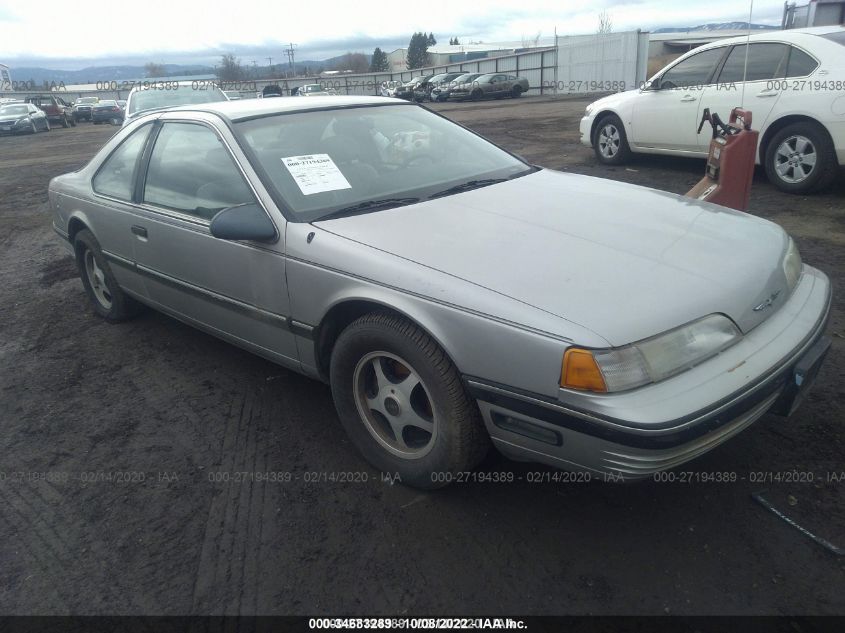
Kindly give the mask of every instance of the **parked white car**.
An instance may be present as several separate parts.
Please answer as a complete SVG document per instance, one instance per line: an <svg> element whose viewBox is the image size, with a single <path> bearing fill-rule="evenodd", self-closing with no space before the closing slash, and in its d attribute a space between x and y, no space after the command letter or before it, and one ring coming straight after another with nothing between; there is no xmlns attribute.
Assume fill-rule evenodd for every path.
<svg viewBox="0 0 845 633"><path fill-rule="evenodd" d="M612 95L591 103L580 123L581 142L594 148L598 160L607 164L622 164L634 153L666 154L682 156L707 156L711 136L710 125L698 132L698 124L706 107L727 121L731 108L741 106L753 112L753 128L761 132L756 163L764 165L770 181L783 191L799 193L822 189L832 183L845 160L845 26L827 26L765 33L726 39L694 49L660 71L641 88Z"/></svg>

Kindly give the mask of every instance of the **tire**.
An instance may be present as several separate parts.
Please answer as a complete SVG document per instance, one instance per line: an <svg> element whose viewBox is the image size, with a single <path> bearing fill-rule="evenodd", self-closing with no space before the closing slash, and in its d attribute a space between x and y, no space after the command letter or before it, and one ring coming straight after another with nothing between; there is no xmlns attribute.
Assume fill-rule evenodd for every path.
<svg viewBox="0 0 845 633"><path fill-rule="evenodd" d="M471 92L470 97L471 101L476 101L480 100L483 96L483 91L480 89L476 89Z"/></svg>
<svg viewBox="0 0 845 633"><path fill-rule="evenodd" d="M102 122L98 121L94 121L92 118L92 122L94 125L98 125Z"/></svg>
<svg viewBox="0 0 845 633"><path fill-rule="evenodd" d="M838 164L834 146L828 134L820 125L810 122L800 122L788 125L774 135L767 145L765 157L765 167L767 176L770 182L783 192L798 194L823 190L832 184L838 172ZM807 170L811 158L813 167Z"/></svg>
<svg viewBox="0 0 845 633"><path fill-rule="evenodd" d="M37 128L35 124L35 122L30 119L30 133L34 135L35 134L37 133Z"/></svg>
<svg viewBox="0 0 845 633"><path fill-rule="evenodd" d="M66 115L65 114L62 118L61 123L63 128L67 128L69 127L69 123L68 119Z"/></svg>
<svg viewBox="0 0 845 633"><path fill-rule="evenodd" d="M76 119L72 116L71 116L69 120L70 126L72 127L76 127L77 123Z"/></svg>
<svg viewBox="0 0 845 633"><path fill-rule="evenodd" d="M86 292L93 305L95 313L107 321L113 323L121 322L132 318L140 311L141 305L122 291L101 251L99 244L93 234L88 229L83 229L76 234L74 241L74 247L78 269Z"/></svg>
<svg viewBox="0 0 845 633"><path fill-rule="evenodd" d="M50 119L45 119L45 130L46 132L50 132L52 128L51 127L49 120Z"/></svg>
<svg viewBox="0 0 845 633"><path fill-rule="evenodd" d="M594 152L599 162L609 165L622 165L630 160L631 154L623 124L616 114L607 114L601 118L596 126L593 141Z"/></svg>
<svg viewBox="0 0 845 633"><path fill-rule="evenodd" d="M515 85L517 86L514 86L511 92L511 97L514 98L519 98L521 95L523 91L522 87L519 85Z"/></svg>
<svg viewBox="0 0 845 633"><path fill-rule="evenodd" d="M361 317L346 328L338 338L331 356L330 379L334 401L341 422L354 445L372 465L386 473L398 474L404 484L423 489L434 489L446 486L451 478L441 475L469 470L476 466L487 452L489 441L477 404L465 392L460 375L443 350L423 331L405 319L387 313L373 313ZM376 364L381 368L381 380L375 371ZM397 435L392 424L396 424L400 430ZM370 408L370 401L380 409Z"/></svg>

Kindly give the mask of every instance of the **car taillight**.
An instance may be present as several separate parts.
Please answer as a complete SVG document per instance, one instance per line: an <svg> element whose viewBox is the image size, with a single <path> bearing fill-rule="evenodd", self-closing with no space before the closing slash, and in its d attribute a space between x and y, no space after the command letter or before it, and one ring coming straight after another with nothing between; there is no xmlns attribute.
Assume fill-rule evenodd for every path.
<svg viewBox="0 0 845 633"><path fill-rule="evenodd" d="M120 111L119 107L115 107L117 106L111 108L111 110L115 112L119 112Z"/></svg>

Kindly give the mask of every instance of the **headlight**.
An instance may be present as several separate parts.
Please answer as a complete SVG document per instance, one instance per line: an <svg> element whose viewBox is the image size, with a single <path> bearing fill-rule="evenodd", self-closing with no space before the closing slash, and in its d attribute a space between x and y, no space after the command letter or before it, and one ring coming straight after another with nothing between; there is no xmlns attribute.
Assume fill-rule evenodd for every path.
<svg viewBox="0 0 845 633"><path fill-rule="evenodd" d="M802 267L801 257L799 251L792 238L790 236L786 254L783 261L783 269L790 292L797 283L801 273Z"/></svg>
<svg viewBox="0 0 845 633"><path fill-rule="evenodd" d="M741 338L741 333L731 320L722 315L714 314L660 335L623 347L605 350L568 349L564 355L560 383L561 387L602 392L618 392L660 381L691 368L731 346Z"/></svg>
<svg viewBox="0 0 845 633"><path fill-rule="evenodd" d="M25 116L20 118L15 122L16 125L21 124L27 123L29 120L29 116Z"/></svg>
<svg viewBox="0 0 845 633"><path fill-rule="evenodd" d="M589 116L593 110L595 106L595 102L588 104L585 109L585 116Z"/></svg>

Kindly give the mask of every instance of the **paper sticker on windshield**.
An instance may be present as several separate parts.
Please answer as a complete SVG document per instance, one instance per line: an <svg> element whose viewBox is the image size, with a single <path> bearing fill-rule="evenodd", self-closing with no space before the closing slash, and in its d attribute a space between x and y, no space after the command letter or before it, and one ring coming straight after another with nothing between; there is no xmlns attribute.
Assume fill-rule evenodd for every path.
<svg viewBox="0 0 845 633"><path fill-rule="evenodd" d="M315 154L281 158L282 162L291 174L304 195L310 195L323 192L352 188L350 184L328 154Z"/></svg>

